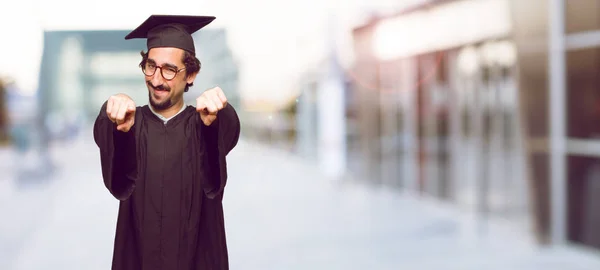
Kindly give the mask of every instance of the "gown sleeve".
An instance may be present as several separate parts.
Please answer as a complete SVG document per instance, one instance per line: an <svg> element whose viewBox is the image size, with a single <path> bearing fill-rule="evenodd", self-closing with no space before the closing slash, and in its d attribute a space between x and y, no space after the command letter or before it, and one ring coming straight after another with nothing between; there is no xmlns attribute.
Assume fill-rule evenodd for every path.
<svg viewBox="0 0 600 270"><path fill-rule="evenodd" d="M94 139L100 151L101 166L103 179L105 186L116 199L121 200L126 200L132 194L135 187L135 180L137 173L137 167L135 135L135 125L127 132L118 131L115 124L111 122L106 115L106 110L107 102L105 102L96 119L94 125Z"/></svg>
<svg viewBox="0 0 600 270"><path fill-rule="evenodd" d="M211 199L217 198L221 198L227 181L227 170L226 157L231 150L237 145L239 139L241 126L236 110L229 104L219 112L216 120L209 126L204 125L201 121L200 125L202 129L206 152L205 159L205 164L207 165L209 174L208 180L209 184L204 187L206 196Z"/></svg>

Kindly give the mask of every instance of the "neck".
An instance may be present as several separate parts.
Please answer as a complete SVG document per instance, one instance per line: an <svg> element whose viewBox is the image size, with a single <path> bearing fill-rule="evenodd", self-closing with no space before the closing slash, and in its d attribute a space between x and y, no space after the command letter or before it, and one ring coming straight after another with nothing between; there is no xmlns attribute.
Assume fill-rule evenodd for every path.
<svg viewBox="0 0 600 270"><path fill-rule="evenodd" d="M169 108L162 110L156 110L150 103L150 105L155 112L161 115L166 118L169 118L173 116L179 112L182 108L184 105L183 100L180 100L172 106L169 107Z"/></svg>

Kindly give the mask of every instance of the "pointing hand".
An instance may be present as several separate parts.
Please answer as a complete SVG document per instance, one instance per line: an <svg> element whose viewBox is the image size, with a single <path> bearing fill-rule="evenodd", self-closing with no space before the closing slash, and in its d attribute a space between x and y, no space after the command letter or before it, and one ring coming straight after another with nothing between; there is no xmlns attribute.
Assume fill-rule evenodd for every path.
<svg viewBox="0 0 600 270"><path fill-rule="evenodd" d="M224 94L221 88L216 87L211 89L204 92L201 96L196 99L197 103L196 109L200 114L201 119L206 126L209 126L216 120L218 111L219 111L227 106L227 99Z"/></svg>
<svg viewBox="0 0 600 270"><path fill-rule="evenodd" d="M134 124L135 116L136 106L133 100L128 96L124 94L117 94L109 98L107 102L107 116L112 122L117 124L117 130L124 132L128 132Z"/></svg>

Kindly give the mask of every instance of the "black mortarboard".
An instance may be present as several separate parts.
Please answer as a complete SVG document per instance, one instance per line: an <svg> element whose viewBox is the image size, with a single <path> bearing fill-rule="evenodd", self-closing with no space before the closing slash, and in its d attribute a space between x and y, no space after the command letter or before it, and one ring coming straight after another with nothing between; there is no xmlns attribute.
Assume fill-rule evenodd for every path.
<svg viewBox="0 0 600 270"><path fill-rule="evenodd" d="M147 38L147 49L158 47L174 47L186 50L195 55L195 46L191 34L201 29L213 21L216 18L212 16L199 16L177 15L152 15L125 37L126 40L136 38Z"/></svg>

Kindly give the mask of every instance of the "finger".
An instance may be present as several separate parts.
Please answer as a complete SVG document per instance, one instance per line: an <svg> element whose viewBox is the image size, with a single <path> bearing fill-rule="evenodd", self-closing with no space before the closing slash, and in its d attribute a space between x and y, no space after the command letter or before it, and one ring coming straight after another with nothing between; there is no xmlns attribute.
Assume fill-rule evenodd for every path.
<svg viewBox="0 0 600 270"><path fill-rule="evenodd" d="M117 130L125 132L129 131L130 127L131 126L127 124L129 123L122 123L117 126Z"/></svg>
<svg viewBox="0 0 600 270"><path fill-rule="evenodd" d="M118 121L122 121L126 118L125 117L127 110L128 106L126 104L122 103L121 103L118 111L117 118Z"/></svg>
<svg viewBox="0 0 600 270"><path fill-rule="evenodd" d="M136 111L136 109L135 105L134 105L130 103L127 108L127 112L126 110L127 113L132 113Z"/></svg>
<svg viewBox="0 0 600 270"><path fill-rule="evenodd" d="M124 124L125 124L130 128L134 125L135 121L134 117L131 117L131 118L127 120Z"/></svg>
<svg viewBox="0 0 600 270"><path fill-rule="evenodd" d="M214 122L216 120L216 116L214 115L209 115L204 118L204 124L207 126L211 125L213 121Z"/></svg>
<svg viewBox="0 0 600 270"><path fill-rule="evenodd" d="M127 113L125 118L123 122L126 124L130 125L128 126L133 126L133 125L135 121L135 112L130 112L132 113Z"/></svg>
<svg viewBox="0 0 600 270"><path fill-rule="evenodd" d="M209 108L209 112L214 113L219 110L222 109L222 104L220 99L218 96L218 91L210 91L206 93L206 94L208 102L207 103L207 107Z"/></svg>
<svg viewBox="0 0 600 270"><path fill-rule="evenodd" d="M133 120L135 117L136 108L134 103L132 101L128 107L127 106L126 112L126 116L127 120Z"/></svg>
<svg viewBox="0 0 600 270"><path fill-rule="evenodd" d="M114 100L111 98L109 98L107 102L107 106L106 111L107 115L111 116L111 111L113 107Z"/></svg>
<svg viewBox="0 0 600 270"><path fill-rule="evenodd" d="M224 93L220 88L217 92L216 90L217 94L216 92L218 98L220 99L221 103L221 104L226 105L227 103L227 99Z"/></svg>
<svg viewBox="0 0 600 270"><path fill-rule="evenodd" d="M217 113L218 112L218 108L214 101L212 100L207 100L206 108L207 108L209 114L213 114L213 115Z"/></svg>
<svg viewBox="0 0 600 270"><path fill-rule="evenodd" d="M120 101L118 100L114 100L113 103L113 105L111 109L111 113L110 115L111 119L116 120L118 115L118 111L120 107Z"/></svg>
<svg viewBox="0 0 600 270"><path fill-rule="evenodd" d="M220 98L216 95L215 95L213 99L212 98L213 104L215 104L218 110L219 110L223 109L224 105Z"/></svg>
<svg viewBox="0 0 600 270"><path fill-rule="evenodd" d="M223 102L222 102L220 97L219 96L219 92L220 92L217 88L217 91L211 91L210 93L206 93L208 94L209 101L210 99L214 105L215 105L217 110L221 110L223 107Z"/></svg>
<svg viewBox="0 0 600 270"><path fill-rule="evenodd" d="M206 99L202 96L198 98L197 99L196 109L199 113L200 112L206 109Z"/></svg>

